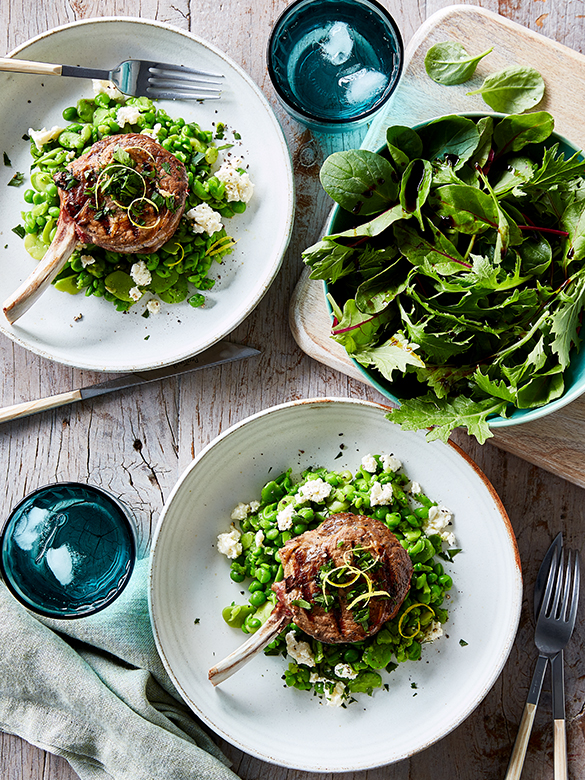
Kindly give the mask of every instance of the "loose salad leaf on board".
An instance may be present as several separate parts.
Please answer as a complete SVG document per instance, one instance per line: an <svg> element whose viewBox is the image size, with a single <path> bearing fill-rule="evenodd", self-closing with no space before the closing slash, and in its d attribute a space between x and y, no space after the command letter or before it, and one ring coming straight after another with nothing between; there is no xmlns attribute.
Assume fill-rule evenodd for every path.
<svg viewBox="0 0 585 780"><path fill-rule="evenodd" d="M490 418L495 415L507 416L513 409L531 409L557 399L565 392L565 372L581 340L580 327L585 305L585 163L580 154L564 154L560 141L552 136L554 120L546 111L495 118L446 116L417 130L400 126L388 127L386 148L377 156L393 167L395 188L384 188L376 179L384 169L371 152L364 157L352 151L339 153L324 164L325 171L336 170L334 193L347 211L342 224L353 226L327 236L302 254L313 279L324 279L335 319L331 335L401 406L389 416L406 429L431 428L428 437L446 439L454 428L463 426L482 443L491 435ZM355 211L358 186L374 191L378 210Z"/></svg>
<svg viewBox="0 0 585 780"><path fill-rule="evenodd" d="M545 85L542 76L534 69L528 66L512 66L488 75L484 81L481 88L466 94L471 95L480 94L485 102L495 111L506 113L521 113L536 106L544 97Z"/></svg>
<svg viewBox="0 0 585 780"><path fill-rule="evenodd" d="M478 55L470 56L461 43L453 41L445 41L433 45L427 52L425 59L425 69L430 78L436 82L445 85L457 85L469 80L474 74L478 63L492 51L493 47Z"/></svg>

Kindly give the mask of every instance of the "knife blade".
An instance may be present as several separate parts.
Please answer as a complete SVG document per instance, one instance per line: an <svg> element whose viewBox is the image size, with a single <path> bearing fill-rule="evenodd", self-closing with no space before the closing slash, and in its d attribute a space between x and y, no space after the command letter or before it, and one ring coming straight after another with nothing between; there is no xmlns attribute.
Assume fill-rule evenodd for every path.
<svg viewBox="0 0 585 780"><path fill-rule="evenodd" d="M125 374L110 380L90 386L32 401L24 402L0 409L0 422L21 418L45 410L58 407L147 383L192 372L197 370L227 363L258 355L260 351L251 347L226 341L220 341L201 353L181 362L149 371Z"/></svg>

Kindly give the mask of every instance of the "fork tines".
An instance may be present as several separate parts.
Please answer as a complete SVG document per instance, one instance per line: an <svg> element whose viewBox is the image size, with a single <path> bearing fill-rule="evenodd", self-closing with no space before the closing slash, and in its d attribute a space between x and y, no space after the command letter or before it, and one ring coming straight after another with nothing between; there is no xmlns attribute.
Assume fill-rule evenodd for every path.
<svg viewBox="0 0 585 780"><path fill-rule="evenodd" d="M221 80L225 77L221 74L183 66L164 63L153 63L149 68L148 86L147 91L154 98L167 98L218 99L221 95Z"/></svg>

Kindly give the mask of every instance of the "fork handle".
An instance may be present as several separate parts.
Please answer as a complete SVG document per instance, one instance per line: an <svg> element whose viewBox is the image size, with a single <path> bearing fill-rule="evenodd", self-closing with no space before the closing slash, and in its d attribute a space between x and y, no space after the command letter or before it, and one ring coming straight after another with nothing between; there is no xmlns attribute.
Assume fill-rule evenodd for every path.
<svg viewBox="0 0 585 780"><path fill-rule="evenodd" d="M0 71L5 71L34 74L39 75L52 75L93 79L110 79L110 71L83 67L39 62L9 58L0 58Z"/></svg>
<svg viewBox="0 0 585 780"><path fill-rule="evenodd" d="M543 656L539 656L533 675L527 699L506 774L504 780L519 780L522 770L529 740L542 687L548 659Z"/></svg>
<svg viewBox="0 0 585 780"><path fill-rule="evenodd" d="M5 71L43 75L61 75L62 71L62 65L56 64L36 62L32 61L10 58L0 58L0 70Z"/></svg>
<svg viewBox="0 0 585 780"><path fill-rule="evenodd" d="M568 780L567 753L565 719L554 719L554 780Z"/></svg>

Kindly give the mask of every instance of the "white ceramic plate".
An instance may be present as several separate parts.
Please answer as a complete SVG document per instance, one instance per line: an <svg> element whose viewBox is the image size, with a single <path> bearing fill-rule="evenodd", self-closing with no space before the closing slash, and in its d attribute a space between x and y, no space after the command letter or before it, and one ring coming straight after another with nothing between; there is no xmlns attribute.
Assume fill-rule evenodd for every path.
<svg viewBox="0 0 585 780"><path fill-rule="evenodd" d="M12 327L0 313L0 330L27 349L64 364L101 371L143 370L177 362L201 351L230 333L257 305L278 272L291 233L294 203L292 168L285 138L269 105L254 82L221 51L188 33L162 24L134 19L104 18L70 24L41 35L20 47L14 54L23 59L111 68L128 58L142 58L193 65L225 74L225 89L220 101L159 101L170 115L198 122L203 129L213 129L212 123L220 121L227 123L226 142L234 141L233 130L242 136L233 150L247 162L256 189L247 211L228 222L230 232L238 241L235 251L213 267L212 276L217 280L204 308L194 309L186 302L172 306L163 304L160 316L143 318L144 305L138 304L125 316L103 299L61 293L52 288ZM93 97L91 80L0 73L2 151L8 154L13 167L0 166L0 190L3 199L0 214L0 295L3 301L36 266L12 228L21 221L22 194L28 183L16 190L5 186L15 171L29 172L30 161L29 144L21 139L28 129L65 125L60 112L82 97Z"/></svg>
<svg viewBox="0 0 585 780"><path fill-rule="evenodd" d="M495 682L507 658L517 630L522 596L521 573L515 539L504 509L486 477L455 446L426 442L423 434L404 432L385 418L386 408L372 403L340 399L316 399L270 408L232 427L203 450L181 478L165 505L154 539L150 575L150 607L157 644L167 669L186 702L213 730L239 748L263 760L311 772L358 771L394 762L424 749L454 729L479 704ZM454 511L454 529L461 552L449 567L454 580L446 636L423 648L423 660L403 664L387 678L390 691L379 690L344 709L329 707L308 693L285 687L282 678L287 662L281 657L259 656L216 689L207 679L208 669L244 641L245 635L225 625L220 610L233 601L244 604L243 587L229 580L229 561L216 550L216 536L229 529L231 509L239 502L256 499L264 483L290 467L297 473L312 464L355 471L365 454L395 453L412 479L419 481L428 495Z"/></svg>

